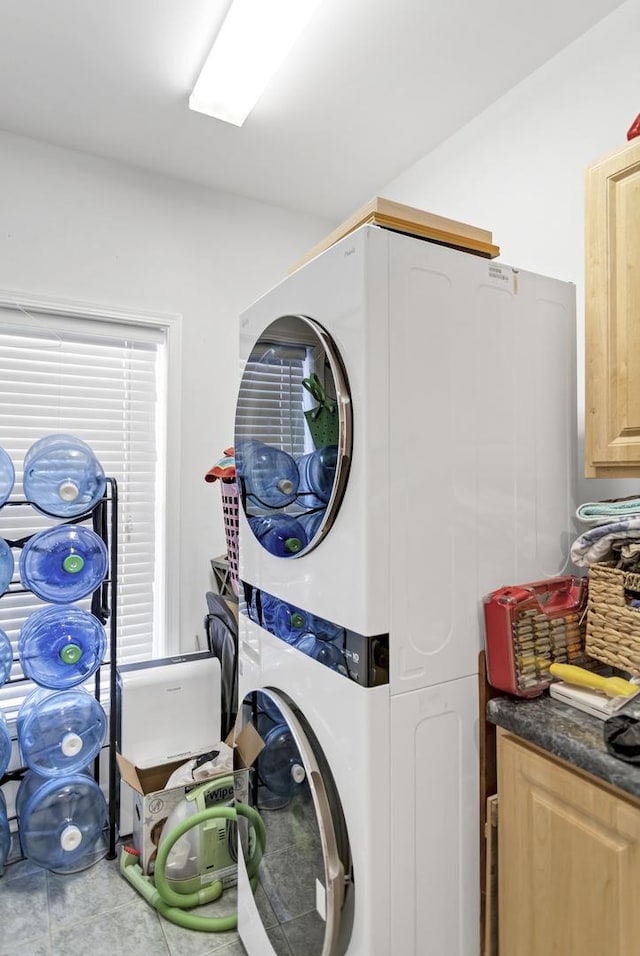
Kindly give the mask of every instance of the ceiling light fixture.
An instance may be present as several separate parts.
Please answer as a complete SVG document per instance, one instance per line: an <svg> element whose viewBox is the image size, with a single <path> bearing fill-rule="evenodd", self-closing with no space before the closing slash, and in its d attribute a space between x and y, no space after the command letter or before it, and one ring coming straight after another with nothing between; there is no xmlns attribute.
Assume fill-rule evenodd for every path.
<svg viewBox="0 0 640 956"><path fill-rule="evenodd" d="M189 99L189 108L236 125L240 127L299 36L321 0L234 0L219 32Z"/></svg>

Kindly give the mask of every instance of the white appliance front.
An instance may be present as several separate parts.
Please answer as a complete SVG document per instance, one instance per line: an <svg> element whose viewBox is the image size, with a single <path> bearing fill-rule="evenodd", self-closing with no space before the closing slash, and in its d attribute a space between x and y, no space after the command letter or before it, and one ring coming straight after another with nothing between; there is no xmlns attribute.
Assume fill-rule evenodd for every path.
<svg viewBox="0 0 640 956"><path fill-rule="evenodd" d="M336 518L325 538L310 553L285 559L272 555L256 539L240 507L239 526L240 545L239 572L242 580L362 634L388 633L389 474L388 289L388 261L386 241L375 232L364 229L287 278L241 314L240 325L240 355L245 371L236 420L236 457L239 451L244 385L251 374L247 359L260 350L260 342L267 348L273 337L268 331L274 322L288 316L310 318L327 332L346 373L349 404L353 417L348 479ZM285 397L274 400L273 418L280 418ZM299 320L303 343L306 324ZM294 334L284 347L296 345Z"/></svg>
<svg viewBox="0 0 640 956"><path fill-rule="evenodd" d="M576 486L575 289L572 285L373 226L365 225L279 284L246 311L241 318L241 355L245 361L280 316L304 316L323 327L340 356L349 388L352 417L352 452L346 488L332 527L316 547L284 559L268 552L253 533L240 509L240 578L283 600L364 635L388 634L392 695L474 674L484 635L481 612L482 596L504 585L539 580L568 572Z"/></svg>
<svg viewBox="0 0 640 956"><path fill-rule="evenodd" d="M479 915L477 806L478 800L477 708L476 680L471 678L391 698L388 687L363 688L265 632L242 616L240 628L240 660L247 642L251 647L249 667L243 667L239 678L240 724L251 719L267 743L254 771L258 787L254 799L267 829L267 848L261 865L259 889L251 889L242 861L239 868L239 933L250 956L272 956L283 939L296 956L423 956L438 941L437 951L453 956L477 956ZM326 875L337 870L330 850L324 868L318 858L320 840L309 824L311 798L301 799L307 782L297 775L301 796L274 783L282 799L269 809L268 785L283 765L282 736L255 706L265 692L295 714L321 769L322 788L336 808L333 815L345 881L344 900L332 909L327 904ZM327 828L321 811L317 832ZM280 749L270 753L273 736ZM316 784L309 772L309 790ZM291 760L292 771L301 762Z"/></svg>

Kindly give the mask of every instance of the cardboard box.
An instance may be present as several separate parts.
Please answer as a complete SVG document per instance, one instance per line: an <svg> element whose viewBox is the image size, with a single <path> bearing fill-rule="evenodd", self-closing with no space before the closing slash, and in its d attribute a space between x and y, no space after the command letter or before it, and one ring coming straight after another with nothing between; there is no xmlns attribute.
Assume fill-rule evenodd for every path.
<svg viewBox="0 0 640 956"><path fill-rule="evenodd" d="M139 863L145 875L152 875L159 841L167 819L186 794L203 784L199 782L167 789L166 785L173 772L190 758L183 759L147 768L137 767L122 755L117 753L116 757L122 780L132 789L134 798L133 831L133 844L140 856ZM234 750L234 784L243 800L247 798L249 772L264 745L262 740L251 724L244 727L235 741L231 738L226 741ZM235 881L235 875L222 873L224 885L232 885ZM220 799L224 802L233 798L233 794L220 793ZM213 780L228 776L222 770ZM200 755L194 754L191 759Z"/></svg>

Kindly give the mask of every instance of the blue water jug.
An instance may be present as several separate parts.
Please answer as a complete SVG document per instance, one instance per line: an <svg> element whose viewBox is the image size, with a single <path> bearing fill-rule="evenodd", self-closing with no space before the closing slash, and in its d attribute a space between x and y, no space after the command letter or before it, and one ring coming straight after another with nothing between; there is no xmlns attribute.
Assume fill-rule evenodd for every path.
<svg viewBox="0 0 640 956"><path fill-rule="evenodd" d="M306 633L311 629L312 621L312 615L292 605L281 602L274 616L273 627L273 632L280 638L290 644L295 644Z"/></svg>
<svg viewBox="0 0 640 956"><path fill-rule="evenodd" d="M3 776L7 769L11 760L12 746L11 736L4 713L0 710L0 777Z"/></svg>
<svg viewBox="0 0 640 956"><path fill-rule="evenodd" d="M108 566L108 554L106 546L99 536L88 528L76 525L60 525L39 532L24 545L20 558L20 576L23 584L42 600L54 603L68 603L77 601L93 592L106 577Z"/></svg>
<svg viewBox="0 0 640 956"><path fill-rule="evenodd" d="M324 508L306 514L298 515L297 519L303 528L308 542L311 543L320 529L324 521L325 517L326 509Z"/></svg>
<svg viewBox="0 0 640 956"><path fill-rule="evenodd" d="M21 848L24 856L30 861L55 873L70 873L82 870L105 857L108 847L108 814L106 801L99 786L87 773L79 773L57 778L45 777L28 770L18 788L16 805Z"/></svg>
<svg viewBox="0 0 640 956"><path fill-rule="evenodd" d="M27 697L18 711L17 722L18 741L23 763L33 771L44 776L60 776L82 770L98 755L105 738L107 722L103 709L98 700L82 688L60 691L38 688Z"/></svg>
<svg viewBox="0 0 640 956"><path fill-rule="evenodd" d="M334 643L341 646L344 643L345 635L345 628L317 616L313 616L310 626L310 629L316 638L321 641Z"/></svg>
<svg viewBox="0 0 640 956"><path fill-rule="evenodd" d="M263 591L259 591L259 595L256 599L256 616L257 622L264 628L272 633L276 634L276 618L278 613L281 608L287 606L278 598Z"/></svg>
<svg viewBox="0 0 640 956"><path fill-rule="evenodd" d="M258 712L266 715L273 724L277 724L282 723L283 719L280 709L274 701L265 693L258 691L256 693L256 705Z"/></svg>
<svg viewBox="0 0 640 956"><path fill-rule="evenodd" d="M104 495L106 484L103 469L89 445L74 436L66 434L55 434L39 439L27 451L24 461L23 487L25 496L37 509L45 514L65 518L76 517L89 512Z"/></svg>
<svg viewBox="0 0 640 956"><path fill-rule="evenodd" d="M4 449L0 447L0 507L6 503L10 496L13 489L15 477L15 471L13 463L10 456Z"/></svg>
<svg viewBox="0 0 640 956"><path fill-rule="evenodd" d="M257 502L268 508L280 508L292 503L296 498L298 489L299 475L295 461L289 454L280 449L255 440L242 440L235 446L235 457L237 473L244 483L246 494L252 502Z"/></svg>
<svg viewBox="0 0 640 956"><path fill-rule="evenodd" d="M6 803L3 792L0 789L0 876L3 874L4 867L9 855L11 846L11 836L7 813Z"/></svg>
<svg viewBox="0 0 640 956"><path fill-rule="evenodd" d="M264 740L265 745L258 758L258 770L260 778L268 789L281 796L290 797L300 790L306 779L306 773L296 744L292 734L286 723L279 723L268 732Z"/></svg>
<svg viewBox="0 0 640 956"><path fill-rule="evenodd" d="M330 445L318 449L312 453L302 456L298 461L299 482L298 487L298 500L300 505L305 508L314 508L321 507L329 502L333 488L335 478L338 456L338 446Z"/></svg>
<svg viewBox="0 0 640 956"><path fill-rule="evenodd" d="M0 595L4 594L7 590L11 582L14 572L14 558L10 547L4 539L0 538Z"/></svg>
<svg viewBox="0 0 640 956"><path fill-rule="evenodd" d="M272 554L278 557L287 558L293 557L305 548L307 544L307 539L302 525L294 518L285 514L276 514L272 515L260 515L249 519L249 524L255 536L264 548Z"/></svg>
<svg viewBox="0 0 640 956"><path fill-rule="evenodd" d="M320 640L311 634L307 634L296 645L297 649L331 669L336 671L347 677L348 672L344 655L339 647L335 644L324 640Z"/></svg>
<svg viewBox="0 0 640 956"><path fill-rule="evenodd" d="M106 638L103 625L89 612L72 605L40 608L28 617L20 632L18 642L18 653L25 675L40 685L53 689L65 689L81 683L93 674L103 661L106 648Z"/></svg>
<svg viewBox="0 0 640 956"><path fill-rule="evenodd" d="M9 679L13 662L13 652L11 643L5 631L0 628L0 687Z"/></svg>

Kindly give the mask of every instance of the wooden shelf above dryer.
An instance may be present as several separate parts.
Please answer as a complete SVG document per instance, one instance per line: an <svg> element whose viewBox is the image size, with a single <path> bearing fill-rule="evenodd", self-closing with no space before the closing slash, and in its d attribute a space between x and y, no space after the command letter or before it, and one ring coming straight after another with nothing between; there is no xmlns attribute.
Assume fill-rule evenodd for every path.
<svg viewBox="0 0 640 956"><path fill-rule="evenodd" d="M290 273L317 256L339 240L364 224L374 224L400 232L464 250L488 258L496 258L500 253L499 247L493 244L493 237L490 231L443 217L380 197L376 197L366 204L311 250L289 269Z"/></svg>

